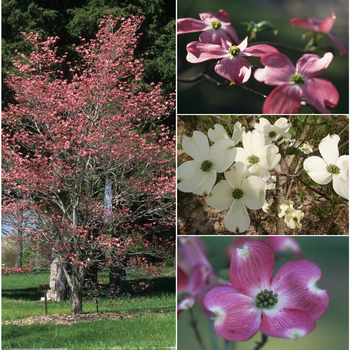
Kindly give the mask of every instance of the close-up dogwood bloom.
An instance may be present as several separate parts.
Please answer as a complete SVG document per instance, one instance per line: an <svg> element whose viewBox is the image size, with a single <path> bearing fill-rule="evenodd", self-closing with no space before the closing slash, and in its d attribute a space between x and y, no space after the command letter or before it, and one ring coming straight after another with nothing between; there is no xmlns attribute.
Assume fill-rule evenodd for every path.
<svg viewBox="0 0 350 350"><path fill-rule="evenodd" d="M266 182L270 177L269 170L272 170L279 162L281 158L281 154L279 154L279 150L277 146L273 144L265 145L265 140L264 135L257 130L254 130L245 134L244 134L242 138L243 148L239 147L236 148L237 152L236 159L237 162L243 162L247 167L249 176L253 175L261 177Z"/></svg>
<svg viewBox="0 0 350 350"><path fill-rule="evenodd" d="M183 150L195 160L185 162L178 167L177 172L177 176L178 182L177 186L180 191L187 192L192 192L199 195L205 195L210 192L215 183L217 174L226 171L233 163L235 159L236 151L232 146L232 142L228 139L224 139L220 140L210 147L208 139L204 134L195 130L192 137L184 137L182 144Z"/></svg>
<svg viewBox="0 0 350 350"><path fill-rule="evenodd" d="M229 137L225 129L222 125L218 124L215 124L213 129L210 128L208 131L208 135L209 139L213 142L216 142L221 139L225 138L229 139ZM237 121L234 126L234 130L232 135L231 140L234 146L240 141L245 131L245 127L239 122Z"/></svg>
<svg viewBox="0 0 350 350"><path fill-rule="evenodd" d="M340 138L338 135L329 135L320 141L319 150L322 157L312 156L306 159L303 164L303 168L312 179L317 183L321 185L325 185L333 181L333 189L338 195L348 200L349 198L349 155L343 155L339 157L338 145Z"/></svg>
<svg viewBox="0 0 350 350"><path fill-rule="evenodd" d="M255 123L255 129L259 131L264 134L265 140L265 145L270 144L275 141L277 144L281 144L284 140L288 140L292 137L288 132L292 124L285 118L279 118L273 125L265 118L259 118L258 122Z"/></svg>
<svg viewBox="0 0 350 350"><path fill-rule="evenodd" d="M294 209L284 216L284 220L287 226L292 229L295 229L296 227L301 228L302 224L301 225L300 220L304 217L304 213L300 210L296 210Z"/></svg>
<svg viewBox="0 0 350 350"><path fill-rule="evenodd" d="M186 58L189 63L198 63L213 59L221 59L214 67L215 72L230 81L234 83L242 84L249 80L251 73L251 64L244 58L249 56L260 57L268 53L278 52L279 51L270 45L262 44L255 45L248 47L248 36L238 45L233 45L229 40L222 40L221 45L207 43L200 41L191 42L186 46L188 53Z"/></svg>
<svg viewBox="0 0 350 350"><path fill-rule="evenodd" d="M181 34L204 31L199 37L200 41L216 44L221 44L221 38L226 40L231 38L237 44L241 43L235 30L231 25L229 16L225 11L221 10L216 14L211 12L199 14L201 20L190 18L182 18L177 20L177 34Z"/></svg>
<svg viewBox="0 0 350 350"><path fill-rule="evenodd" d="M332 11L331 17L328 17L323 20L320 20L314 17L310 17L306 20L299 18L292 18L290 21L293 27L299 26L309 30L324 34L328 36L337 46L342 56L344 56L347 54L347 50L339 40L332 34L330 32L333 26L334 22L336 18L334 11Z"/></svg>
<svg viewBox="0 0 350 350"><path fill-rule="evenodd" d="M316 322L326 311L329 305L329 296L328 292L317 287L317 283L321 277L322 273L319 267L311 261L305 260L297 260L289 262L282 266L272 279L275 263L273 249L269 244L261 241L249 241L240 249L236 249L231 261L229 283L214 288L204 296L204 305L212 314L211 318L214 322L214 329L219 335L228 340L235 341L245 341L251 339L258 331L269 336L296 340L311 332L316 327Z"/></svg>
<svg viewBox="0 0 350 350"><path fill-rule="evenodd" d="M219 210L229 209L224 221L225 226L229 231L242 233L248 229L250 225L250 219L246 207L256 210L262 208L265 201L266 182L256 176L247 177L247 168L242 162L236 162L231 168L231 170L224 173L225 179L216 184L205 199L207 204Z"/></svg>
<svg viewBox="0 0 350 350"><path fill-rule="evenodd" d="M330 81L323 79L313 77L324 71L331 62L333 57L332 53L328 52L321 58L314 54L304 54L298 61L295 67L288 57L280 53L267 54L261 58L261 63L266 67L257 69L254 74L255 79L269 85L278 85L269 95L264 102L263 109L263 114L298 114L301 109L301 105L302 97L304 97L308 103L324 114L329 114L330 110L325 106L334 107L338 104L339 98L339 94L337 90Z"/></svg>

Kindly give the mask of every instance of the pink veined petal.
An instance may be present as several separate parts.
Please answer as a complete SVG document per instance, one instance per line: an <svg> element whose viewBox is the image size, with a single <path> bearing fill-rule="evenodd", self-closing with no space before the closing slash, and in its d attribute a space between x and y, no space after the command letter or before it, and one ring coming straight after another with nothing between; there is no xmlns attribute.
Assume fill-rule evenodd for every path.
<svg viewBox="0 0 350 350"><path fill-rule="evenodd" d="M225 31L221 28L218 30L214 30L210 29L200 34L199 38L201 42L209 43L219 45L221 45L222 40L227 40L230 38L229 37Z"/></svg>
<svg viewBox="0 0 350 350"><path fill-rule="evenodd" d="M238 43L239 45L240 41L237 34L235 29L231 26L225 25L222 24L222 28L232 39L237 45Z"/></svg>
<svg viewBox="0 0 350 350"><path fill-rule="evenodd" d="M260 241L250 241L245 243L242 249L236 249L231 261L230 268L230 281L234 289L238 292L251 297L255 299L256 295L262 290L266 288L270 291L270 283L274 268L275 263L274 258L274 254L271 246L264 242Z"/></svg>
<svg viewBox="0 0 350 350"><path fill-rule="evenodd" d="M287 263L278 270L271 284L271 288L273 292L278 294L279 302L283 308L300 310L310 314L313 318L318 319L325 313L329 305L329 296L328 291L317 288L317 282L321 279L322 273L320 268L312 262L307 260L296 260Z"/></svg>
<svg viewBox="0 0 350 350"><path fill-rule="evenodd" d="M290 21L293 27L295 27L299 26L307 29L313 31L317 31L317 27L316 27L307 21L303 20L305 19L297 18L292 18Z"/></svg>
<svg viewBox="0 0 350 350"><path fill-rule="evenodd" d="M348 52L346 48L344 46L333 34L329 33L327 33L327 36L335 43L338 48L340 52L341 56L346 56Z"/></svg>
<svg viewBox="0 0 350 350"><path fill-rule="evenodd" d="M323 20L318 29L319 32L323 33L327 33L332 29L334 22L335 18L334 12L332 12L332 17L328 17Z"/></svg>
<svg viewBox="0 0 350 350"><path fill-rule="evenodd" d="M254 309L254 299L238 293L233 289L231 285L227 284L212 288L205 296L203 301L205 308L212 312L212 318L214 322L214 328L217 333L224 338L233 341L245 341L250 339L258 332L261 321L261 311Z"/></svg>
<svg viewBox="0 0 350 350"><path fill-rule="evenodd" d="M306 159L303 164L304 169L307 173L312 179L313 180L319 184L322 185L328 184L332 179L332 174L327 171L327 164L322 158L315 156L311 156Z"/></svg>
<svg viewBox="0 0 350 350"><path fill-rule="evenodd" d="M259 45L254 45L246 48L243 53L244 57L245 56L262 57L263 55L268 54L274 53L278 53L278 50L275 48L269 45L265 44L257 44Z"/></svg>
<svg viewBox="0 0 350 350"><path fill-rule="evenodd" d="M286 83L276 87L269 95L266 99L263 106L263 114L297 114L300 112L301 106L302 91L299 86L290 83Z"/></svg>
<svg viewBox="0 0 350 350"><path fill-rule="evenodd" d="M236 232L238 231L240 233L244 232L249 228L250 224L250 219L245 206L242 200L238 199L239 200L234 200L227 214L224 219L224 223L226 228L230 231L232 232Z"/></svg>
<svg viewBox="0 0 350 350"><path fill-rule="evenodd" d="M286 236L268 236L266 239L266 243L267 243L273 248L274 252L285 253L292 252L298 256L302 256L302 252L299 244L294 238Z"/></svg>
<svg viewBox="0 0 350 350"><path fill-rule="evenodd" d="M265 65L265 68L260 68L255 71L254 76L257 80L266 84L271 85L280 85L287 82L289 83L291 77L296 71L294 66L288 57L280 53L273 53L262 56L261 61L262 64Z"/></svg>
<svg viewBox="0 0 350 350"><path fill-rule="evenodd" d="M188 279L187 275L184 271L180 266L177 266L177 292L180 294L188 291Z"/></svg>
<svg viewBox="0 0 350 350"><path fill-rule="evenodd" d="M316 326L316 320L309 314L305 312L300 310L290 309L286 309L282 309L272 310L263 311L263 315L261 323L260 328L261 333L274 337L292 339L296 340L301 337L311 332Z"/></svg>
<svg viewBox="0 0 350 350"><path fill-rule="evenodd" d="M180 315L182 311L191 309L194 304L196 300L196 296L188 296L179 302L179 303L177 307L177 316L179 316Z"/></svg>
<svg viewBox="0 0 350 350"><path fill-rule="evenodd" d="M244 181L242 188L244 194L242 198L243 203L249 208L255 210L260 209L264 205L265 199L265 194L266 182L260 178L255 176L250 176Z"/></svg>
<svg viewBox="0 0 350 350"><path fill-rule="evenodd" d="M218 59L224 57L228 52L220 45L212 44L204 42L198 41L194 42L190 42L187 46L188 53L186 59L191 63L198 63L206 61L212 59Z"/></svg>
<svg viewBox="0 0 350 350"><path fill-rule="evenodd" d="M210 265L210 267L206 264L199 263L193 268L189 281L189 290L192 295L198 294L205 284L208 282L210 274L214 273Z"/></svg>
<svg viewBox="0 0 350 350"><path fill-rule="evenodd" d="M215 17L222 22L224 22L226 24L230 24L230 19L229 15L225 11L221 9L222 10L219 10L217 14L216 13ZM201 14L200 15L201 17Z"/></svg>
<svg viewBox="0 0 350 350"><path fill-rule="evenodd" d="M226 180L222 180L216 184L211 191L208 196L206 196L205 200L208 205L216 209L220 210L224 210L228 208L232 205L233 200L232 193L233 189L230 185Z"/></svg>
<svg viewBox="0 0 350 350"><path fill-rule="evenodd" d="M321 59L318 55L312 54L304 54L298 61L296 65L296 72L301 74L305 77L303 78L308 78L319 74L325 70L333 59L333 54L327 51Z"/></svg>
<svg viewBox="0 0 350 350"><path fill-rule="evenodd" d="M181 34L195 32L202 31L210 28L207 24L202 21L196 19L190 18L182 18L177 20L177 34Z"/></svg>
<svg viewBox="0 0 350 350"><path fill-rule="evenodd" d="M322 139L319 145L319 150L321 155L325 161L328 165L335 165L339 157L338 142L339 144L340 138L338 135L334 134L335 135L329 135L329 134L324 138Z"/></svg>
<svg viewBox="0 0 350 350"><path fill-rule="evenodd" d="M251 73L251 68L249 62L241 56L231 57L226 57L219 61L216 65L214 69L216 73L222 76L228 80L234 83L242 84L249 80Z"/></svg>
<svg viewBox="0 0 350 350"><path fill-rule="evenodd" d="M332 112L325 106L334 107L339 103L339 94L337 90L331 82L327 80L319 78L309 78L301 88L303 95L307 101L317 109L320 113L327 114Z"/></svg>
<svg viewBox="0 0 350 350"><path fill-rule="evenodd" d="M241 188L244 182L245 178L247 174L247 168L245 164L241 162L237 162L232 166L231 170L224 173L226 181L230 184L233 189L237 188Z"/></svg>

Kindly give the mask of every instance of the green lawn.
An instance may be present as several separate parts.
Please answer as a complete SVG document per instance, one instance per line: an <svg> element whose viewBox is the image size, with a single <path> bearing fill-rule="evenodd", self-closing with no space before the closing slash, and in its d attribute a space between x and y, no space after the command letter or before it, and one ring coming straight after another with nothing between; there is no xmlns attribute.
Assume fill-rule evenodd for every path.
<svg viewBox="0 0 350 350"><path fill-rule="evenodd" d="M176 323L175 306L175 276L164 275L153 279L150 287L143 291L136 291L130 292L130 296L109 299L101 297L102 302L99 306L99 312L138 312L139 317L126 318L115 320L102 320L89 323L81 322L68 326L52 324L37 324L23 326L13 325L2 325L2 349L25 348L107 349L120 348L167 348L175 346ZM32 316L41 316L45 314L44 303L39 301L43 293L37 289L39 284L48 283L49 273L33 273L25 275L2 276L2 320L21 319ZM63 302L52 302L48 301L48 314L71 314L70 309L71 305L69 301ZM84 298L83 313L89 313L96 312L96 307L90 298ZM136 284L135 279L127 278L128 287Z"/></svg>

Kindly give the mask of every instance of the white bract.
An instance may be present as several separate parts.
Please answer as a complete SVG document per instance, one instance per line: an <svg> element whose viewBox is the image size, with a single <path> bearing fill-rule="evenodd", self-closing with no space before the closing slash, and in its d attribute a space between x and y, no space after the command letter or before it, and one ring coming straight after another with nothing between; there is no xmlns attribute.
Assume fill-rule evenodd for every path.
<svg viewBox="0 0 350 350"><path fill-rule="evenodd" d="M272 170L279 162L281 158L281 154L279 154L279 150L277 146L273 144L265 145L264 136L263 134L256 130L244 134L242 138L243 148L238 147L236 148L237 152L236 159L237 162L243 162L247 166L248 170L248 176L252 176L252 175L261 177L266 182L270 177L269 170Z"/></svg>
<svg viewBox="0 0 350 350"><path fill-rule="evenodd" d="M208 139L204 134L198 131L194 131L192 138L185 136L182 143L183 150L195 160L185 162L177 168L178 190L185 192L192 192L199 195L207 195L213 187L216 181L217 173L221 173L227 170L233 163L235 159L236 151L232 146L232 142L228 139L224 139L220 140L210 147Z"/></svg>
<svg viewBox="0 0 350 350"><path fill-rule="evenodd" d="M215 124L213 129L209 129L208 131L208 135L209 139L213 142L216 142L221 139L225 138L229 139L229 137L226 131L223 126L219 124ZM236 122L234 126L234 130L232 135L231 140L234 146L240 141L245 131L245 127L241 125L241 123L240 122Z"/></svg>
<svg viewBox="0 0 350 350"><path fill-rule="evenodd" d="M294 208L292 212L285 216L284 220L286 224L289 228L293 229L296 227L301 228L302 224L301 226L300 220L304 217L304 213L300 210L294 210Z"/></svg>
<svg viewBox="0 0 350 350"><path fill-rule="evenodd" d="M288 132L291 126L291 125L286 118L280 118L276 121L274 125L271 125L269 121L265 118L259 118L259 121L255 125L255 129L261 132L264 136L266 145L275 142L280 145L284 140L288 140L292 137Z"/></svg>
<svg viewBox="0 0 350 350"><path fill-rule="evenodd" d="M313 152L311 145L307 142L306 142L300 147L299 148L303 153L308 154L309 154Z"/></svg>
<svg viewBox="0 0 350 350"><path fill-rule="evenodd" d="M282 218L286 216L287 215L291 214L294 210L293 206L294 202L292 201L283 200L279 207L280 208L280 212L278 214L279 217Z"/></svg>
<svg viewBox="0 0 350 350"><path fill-rule="evenodd" d="M261 209L265 212L267 213L270 208L271 204L272 206L273 200L271 197L268 202L265 200L264 204Z"/></svg>
<svg viewBox="0 0 350 350"><path fill-rule="evenodd" d="M224 210L230 208L224 220L225 226L229 231L242 233L248 229L250 225L250 219L246 207L256 210L262 208L265 201L266 183L260 178L256 176L246 177L247 173L247 167L242 162L237 162L232 166L231 170L224 173L226 180L222 180L216 185L205 199L207 204L219 210Z"/></svg>
<svg viewBox="0 0 350 350"><path fill-rule="evenodd" d="M319 150L322 157L312 156L306 159L303 164L304 169L315 182L321 185L329 184L333 180L333 189L338 195L348 200L349 198L349 155L344 155L339 157L338 145L340 138L338 135L329 135L320 141Z"/></svg>

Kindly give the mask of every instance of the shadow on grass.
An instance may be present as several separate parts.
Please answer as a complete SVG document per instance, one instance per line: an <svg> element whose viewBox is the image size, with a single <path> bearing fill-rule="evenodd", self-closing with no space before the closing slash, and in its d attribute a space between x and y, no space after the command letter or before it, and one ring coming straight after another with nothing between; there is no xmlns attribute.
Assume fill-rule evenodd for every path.
<svg viewBox="0 0 350 350"><path fill-rule="evenodd" d="M44 295L45 294L36 287L32 287L34 288L16 289L3 289L2 292L2 297L5 298L17 300L22 300L35 301L40 300L40 298L44 296Z"/></svg>

